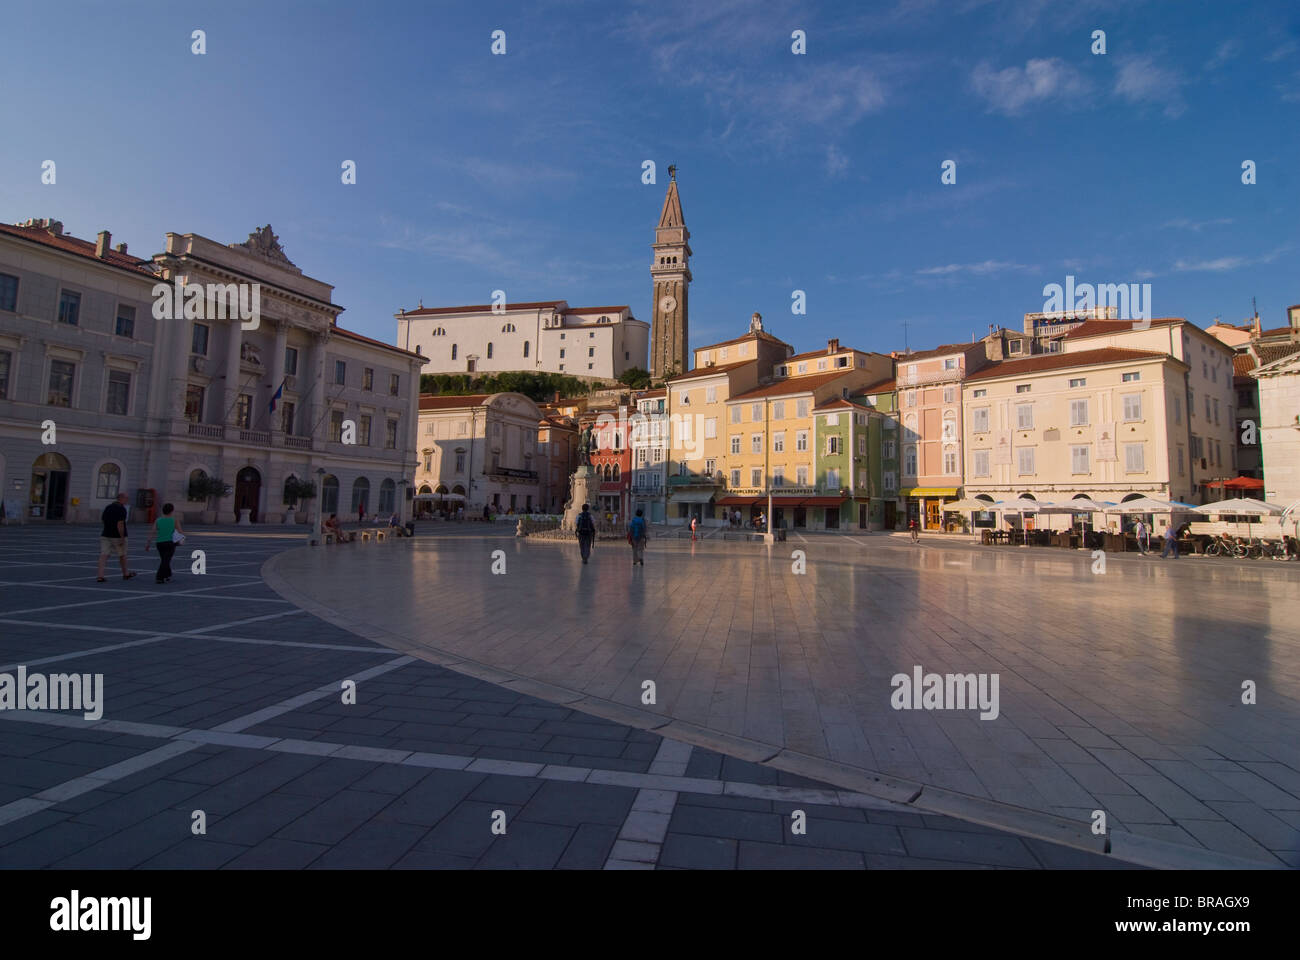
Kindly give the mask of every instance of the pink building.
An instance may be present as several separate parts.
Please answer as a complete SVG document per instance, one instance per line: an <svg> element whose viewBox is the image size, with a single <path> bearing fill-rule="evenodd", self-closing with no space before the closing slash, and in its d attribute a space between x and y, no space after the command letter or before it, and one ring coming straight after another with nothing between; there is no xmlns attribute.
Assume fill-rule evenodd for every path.
<svg viewBox="0 0 1300 960"><path fill-rule="evenodd" d="M944 501L958 499L962 480L962 383L966 375L983 367L987 362L985 341L952 344L917 353L895 354L897 389L901 424L900 493L908 520L916 519L923 529L940 530L943 518L941 505Z"/></svg>

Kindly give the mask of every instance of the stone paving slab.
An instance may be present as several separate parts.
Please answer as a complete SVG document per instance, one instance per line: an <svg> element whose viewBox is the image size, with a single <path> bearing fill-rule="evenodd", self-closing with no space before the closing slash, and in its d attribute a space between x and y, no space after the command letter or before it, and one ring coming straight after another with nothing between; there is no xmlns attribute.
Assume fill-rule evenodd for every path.
<svg viewBox="0 0 1300 960"><path fill-rule="evenodd" d="M603 709L626 722L766 764L804 756L802 772L864 790L863 775L896 792L891 799L914 800L927 785L1060 819L1099 808L1119 830L1151 821L1143 811L1157 810L1191 848L1204 846L1180 819L1222 820L1244 808L1213 809L1204 802L1224 789L1240 794L1260 812L1294 809L1295 758L1268 755L1266 745L1300 742L1300 628L1286 613L1300 598L1300 576L1286 565L1240 567L1124 557L1112 575L1094 577L1083 553L927 544L924 549L879 537L856 542L809 537L809 573L795 576L779 550L747 544L660 544L660 563L633 571L616 545L602 546L588 568L562 543L515 543L507 549L508 574L492 575L488 562L446 562L466 545L432 538L408 543L407 555L359 554L347 560L299 549L279 555L266 571L277 591L326 619L338 618L362 634L398 638L399 649L442 661L466 658L498 678L503 673L582 695L583 710ZM1002 688L999 717L890 708L891 676L919 665L927 672L997 674ZM1152 766L1182 756L1183 749L1205 753L1198 768L1216 784L1204 798ZM1274 781L1238 768L1208 769L1214 759L1280 764ZM1271 849L1264 862L1279 866L1300 844L1300 831ZM1257 706L1240 705L1240 680L1253 678L1262 693ZM578 590L600 598L599 603L553 602ZM644 680L656 681L657 703L639 702ZM554 612L543 625L526 614L542 606ZM1258 859L1258 845L1242 843L1241 856ZM401 566L402 590L385 590ZM424 565L439 572L436 581L418 576ZM1107 809L1111 796L1130 799Z"/></svg>
<svg viewBox="0 0 1300 960"><path fill-rule="evenodd" d="M256 868L617 869L1130 866L1111 857L1029 839L1014 832L938 817L796 773L665 738L661 735L422 661L410 661L287 604L245 605L228 599L219 618L171 622L171 606L135 595L139 581L93 585L93 530L19 527L0 541L0 563L23 564L24 577L63 582L70 573L90 571L92 585L123 598L121 617L87 623L80 606L43 611L36 625L0 618L0 661L42 646L60 656L156 635L156 642L64 658L47 668L105 673L106 707L102 721L86 721L77 714L0 712L0 867L257 869ZM228 556L250 569L300 540L198 534L212 570ZM338 691L342 678L376 674L358 682L356 704L344 705ZM803 810L809 830L804 836L790 832L791 813ZM261 582L239 582L250 597L272 596ZM194 810L203 810L206 835L191 833ZM465 550L481 550L476 540L460 533L456 542ZM61 556L59 567L24 562L38 557ZM503 835L491 832L492 816L505 814ZM84 538L91 548L77 553L63 548ZM81 603L80 591L62 591L68 603ZM261 606L289 614L269 621Z"/></svg>

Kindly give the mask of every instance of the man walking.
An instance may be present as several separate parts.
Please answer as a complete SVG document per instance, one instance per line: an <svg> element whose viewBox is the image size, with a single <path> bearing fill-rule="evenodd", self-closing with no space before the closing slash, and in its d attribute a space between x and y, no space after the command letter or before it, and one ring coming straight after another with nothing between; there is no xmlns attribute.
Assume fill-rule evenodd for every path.
<svg viewBox="0 0 1300 960"><path fill-rule="evenodd" d="M1164 547L1161 555L1161 559L1165 559L1171 550L1175 559L1179 558L1178 546L1176 529L1172 522L1166 527Z"/></svg>
<svg viewBox="0 0 1300 960"><path fill-rule="evenodd" d="M634 517L629 525L628 536L632 551L632 565L644 565L643 556L647 535L647 529L642 509L637 509Z"/></svg>
<svg viewBox="0 0 1300 960"><path fill-rule="evenodd" d="M1146 555L1149 551L1149 532L1143 520L1139 518L1135 526L1135 535L1138 547L1141 554Z"/></svg>
<svg viewBox="0 0 1300 960"><path fill-rule="evenodd" d="M915 544L919 542L919 534L917 521L914 517L909 520L909 528L911 541Z"/></svg>
<svg viewBox="0 0 1300 960"><path fill-rule="evenodd" d="M583 503L581 512L576 520L576 532L583 564L587 564L589 559L592 544L595 538L596 532L594 521L589 511L589 504Z"/></svg>
<svg viewBox="0 0 1300 960"><path fill-rule="evenodd" d="M132 578L136 575L128 570L127 551L127 515L126 504L129 500L128 494L120 491L115 501L106 507L101 515L102 525L98 563L97 582L105 582L105 567L108 556L118 556L124 581Z"/></svg>

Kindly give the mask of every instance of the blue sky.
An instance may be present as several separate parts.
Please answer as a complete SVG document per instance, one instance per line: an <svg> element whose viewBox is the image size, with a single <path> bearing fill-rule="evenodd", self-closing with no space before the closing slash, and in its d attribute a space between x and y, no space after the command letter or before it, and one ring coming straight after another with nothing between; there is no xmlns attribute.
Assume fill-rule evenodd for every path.
<svg viewBox="0 0 1300 960"><path fill-rule="evenodd" d="M106 228L139 256L160 250L167 230L237 242L268 221L299 268L334 286L344 326L392 342L397 308L487 302L498 287L513 301L566 298L573 305L627 304L650 320L649 246L673 161L692 240L691 345L738 336L753 311L801 352L834 337L861 349L923 348L985 333L990 323L1019 327L1024 312L1042 310L1044 284L1151 282L1154 314L1241 321L1255 295L1266 327L1284 324L1284 307L1300 302L1300 7L1292 3L897 0L887 3L704 2L364 3L91 3L7 4L0 74L0 220L51 216L85 239ZM57 161L57 185L40 184L41 161ZM791 315L792 290L806 290L808 315ZM192 30L206 30L207 55L191 54ZM342 161L357 162L357 185L340 183ZM506 55L491 55L491 31L506 31ZM956 160L957 184L940 184L941 163ZM640 183L645 159L658 163L658 184ZM792 30L807 31L807 54L792 54ZM1256 162L1257 184L1241 184L1242 161ZM1093 30L1106 31L1106 55L1091 54Z"/></svg>

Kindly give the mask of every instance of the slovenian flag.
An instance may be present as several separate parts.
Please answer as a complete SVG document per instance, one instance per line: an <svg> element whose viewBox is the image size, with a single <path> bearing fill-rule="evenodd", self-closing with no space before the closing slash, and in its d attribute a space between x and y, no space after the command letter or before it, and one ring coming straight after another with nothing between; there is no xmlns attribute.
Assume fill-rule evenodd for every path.
<svg viewBox="0 0 1300 960"><path fill-rule="evenodd" d="M278 400L282 398L284 382L283 384L283 380L281 384L277 389L270 401L268 412L270 413L274 413Z"/></svg>

